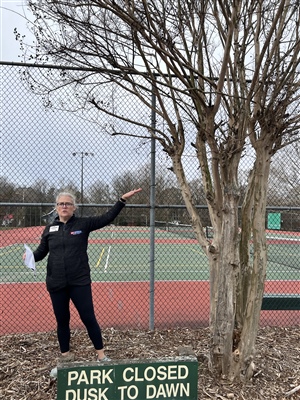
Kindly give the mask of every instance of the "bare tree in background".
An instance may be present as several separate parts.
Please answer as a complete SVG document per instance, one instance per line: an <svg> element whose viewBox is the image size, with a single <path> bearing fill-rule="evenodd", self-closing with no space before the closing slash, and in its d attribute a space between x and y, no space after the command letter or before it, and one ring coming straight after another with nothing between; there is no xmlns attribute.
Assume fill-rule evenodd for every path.
<svg viewBox="0 0 300 400"><path fill-rule="evenodd" d="M271 180L269 188L269 200L273 194L274 198L278 205L282 205L291 206L292 204L300 206L300 166L299 162L300 158L300 143L297 142L287 147L273 158L270 172L271 174Z"/></svg>
<svg viewBox="0 0 300 400"><path fill-rule="evenodd" d="M283 0L275 1L256 0L242 1L207 0L189 1L155 0L141 1L103 0L83 2L71 0L30 0L28 4L35 17L33 28L36 39L35 47L25 48L24 38L17 34L25 51L25 60L64 66L56 80L52 77L46 86L34 80L29 69L26 79L31 89L43 95L47 106L55 104L55 90L62 86L73 85L75 98L64 100L66 109L74 99L84 108L106 113L119 122L105 127L111 134L133 134L126 126L131 123L140 127L139 136L156 139L172 161L172 170L176 176L199 243L207 255L210 267L210 366L212 371L229 380L246 380L253 376L256 339L264 287L267 257L265 230L265 216L268 181L272 156L283 147L299 138L299 21L299 2ZM196 155L214 233L212 242L205 237L201 220L195 206L181 156L187 148ZM242 206L241 231L239 235L238 207L240 192L238 177L242 156L251 152L254 161L248 178L245 196ZM134 118L121 107L131 94L142 109L154 110L156 114L156 125L151 124L150 118ZM111 83L112 93L111 98L104 98L101 89L104 83ZM249 243L252 236L254 255L250 258ZM84 68L86 71L67 71L70 66ZM151 99L151 95L156 95L156 106Z"/></svg>

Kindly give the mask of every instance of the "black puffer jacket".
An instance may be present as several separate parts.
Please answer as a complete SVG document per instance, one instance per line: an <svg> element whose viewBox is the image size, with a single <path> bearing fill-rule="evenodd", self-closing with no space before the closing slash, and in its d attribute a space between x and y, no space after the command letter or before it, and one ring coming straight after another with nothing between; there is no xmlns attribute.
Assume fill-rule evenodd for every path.
<svg viewBox="0 0 300 400"><path fill-rule="evenodd" d="M65 225L56 218L52 224L47 225L42 235L41 241L34 254L35 261L40 261L49 254L47 265L47 271L46 284L49 292L56 291L70 285L85 285L91 282L90 272L87 251L89 233L105 226L112 222L120 212L125 205L122 201L118 201L108 212L100 216L92 217L80 217L72 216Z"/></svg>

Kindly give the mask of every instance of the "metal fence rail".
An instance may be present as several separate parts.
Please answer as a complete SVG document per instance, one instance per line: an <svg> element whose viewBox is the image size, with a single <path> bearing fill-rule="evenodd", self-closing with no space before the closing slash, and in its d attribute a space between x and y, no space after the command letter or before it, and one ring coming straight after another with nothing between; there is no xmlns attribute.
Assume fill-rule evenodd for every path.
<svg viewBox="0 0 300 400"><path fill-rule="evenodd" d="M110 226L90 235L89 257L93 283L93 293L96 312L102 327L131 328L148 328L152 321L157 328L181 326L196 327L209 325L209 275L207 261L190 228L190 221L167 157L158 147L154 150L150 142L134 137L111 136L104 127L116 122L101 114L93 119L91 114L69 112L45 102L45 98L31 92L23 79L25 66L3 64L1 66L1 90L2 130L0 184L0 279L1 303L0 328L2 333L46 331L56 328L48 294L45 287L46 260L37 263L35 272L25 268L22 259L25 244L35 250L45 225L53 219L55 195L65 189L75 193L79 202L78 213L82 215L95 215L106 211L122 194L135 187L142 187L143 191L127 206ZM266 232L268 243L268 260L266 294L280 296L299 295L300 223L300 200L298 183L291 184L279 167L289 162L291 154L282 152L279 158L274 160L275 169L271 175L266 218ZM195 200L209 238L213 234L198 174L196 161L190 153L184 159L188 179L193 183ZM261 325L299 325L299 310L273 309L269 307L261 313ZM136 119L152 118L127 97L122 104L125 113L134 113ZM66 89L55 95L56 106L68 98L70 93ZM82 327L79 317L72 313L72 327ZM103 96L108 98L110 88L103 85ZM151 171L155 159L155 181ZM138 133L140 127L129 127ZM155 198L152 190L155 185Z"/></svg>

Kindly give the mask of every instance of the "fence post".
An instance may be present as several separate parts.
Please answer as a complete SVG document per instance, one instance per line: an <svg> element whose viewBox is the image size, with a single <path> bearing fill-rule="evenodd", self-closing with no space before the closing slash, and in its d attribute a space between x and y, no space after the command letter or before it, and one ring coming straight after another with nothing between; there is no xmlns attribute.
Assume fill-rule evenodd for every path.
<svg viewBox="0 0 300 400"><path fill-rule="evenodd" d="M151 143L151 165L150 188L150 278L149 276L150 281L149 316L149 329L154 331L154 302L155 292L154 294L155 286L155 185L156 181L155 176L155 164L156 142L154 135L156 124L156 110L155 112L156 104L155 86L153 83L152 88L152 100L151 123L152 132Z"/></svg>

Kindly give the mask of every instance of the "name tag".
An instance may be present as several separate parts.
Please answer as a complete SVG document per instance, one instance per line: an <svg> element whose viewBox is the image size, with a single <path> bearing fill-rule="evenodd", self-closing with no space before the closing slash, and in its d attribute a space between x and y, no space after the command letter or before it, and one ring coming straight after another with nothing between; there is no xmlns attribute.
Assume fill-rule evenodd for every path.
<svg viewBox="0 0 300 400"><path fill-rule="evenodd" d="M59 226L57 225L55 226L51 226L49 230L49 232L55 232L59 230Z"/></svg>

